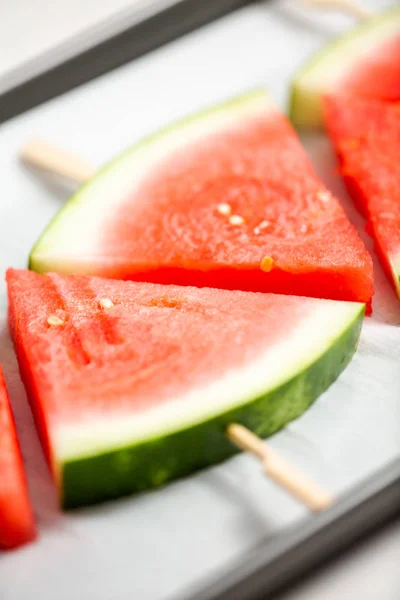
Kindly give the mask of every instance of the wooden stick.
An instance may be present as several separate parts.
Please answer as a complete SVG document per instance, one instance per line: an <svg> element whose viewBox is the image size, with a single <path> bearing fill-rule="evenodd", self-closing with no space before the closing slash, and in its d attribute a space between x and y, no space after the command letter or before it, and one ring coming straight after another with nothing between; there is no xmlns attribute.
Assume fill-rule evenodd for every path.
<svg viewBox="0 0 400 600"><path fill-rule="evenodd" d="M61 150L39 139L32 139L27 142L20 151L20 157L23 162L35 168L38 168L80 184L84 183L94 175L95 171L91 165L82 159Z"/></svg>
<svg viewBox="0 0 400 600"><path fill-rule="evenodd" d="M292 494L296 498L305 504L314 511L321 511L327 508L333 503L334 499L332 495L322 489L304 474L291 465L260 438L245 427L238 424L232 424L227 427L226 434L229 440L240 449L249 451L256 456L262 461L266 474L282 487Z"/></svg>
<svg viewBox="0 0 400 600"><path fill-rule="evenodd" d="M373 12L365 7L361 6L359 3L354 0L300 0L300 2L308 6L318 8L331 8L346 12L353 16L357 18L367 18L372 16Z"/></svg>
<svg viewBox="0 0 400 600"><path fill-rule="evenodd" d="M261 459L264 465L265 471L271 478L314 511L319 511L328 507L333 501L332 496L322 490L302 473L290 465L274 451L261 439L242 425L232 424L227 427L226 433L229 440L239 448L249 451ZM71 155L40 140L30 140L22 149L20 154L22 161L36 168L43 169L56 175L60 175L78 183L85 183L95 172L91 166L80 158Z"/></svg>

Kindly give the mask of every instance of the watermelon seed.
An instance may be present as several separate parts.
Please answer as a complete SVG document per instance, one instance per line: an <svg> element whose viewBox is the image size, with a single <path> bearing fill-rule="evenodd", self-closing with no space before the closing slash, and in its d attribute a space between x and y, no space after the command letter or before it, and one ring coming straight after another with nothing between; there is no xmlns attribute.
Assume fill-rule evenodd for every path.
<svg viewBox="0 0 400 600"><path fill-rule="evenodd" d="M258 227L261 229L263 229L267 228L270 224L270 222L266 220L265 220L261 221L261 222Z"/></svg>
<svg viewBox="0 0 400 600"><path fill-rule="evenodd" d="M52 315L48 317L47 320L48 325L57 327L63 325L64 323L64 321L62 319L55 315Z"/></svg>
<svg viewBox="0 0 400 600"><path fill-rule="evenodd" d="M100 308L104 309L108 309L113 307L114 305L111 299L107 298L102 298L99 300L99 304Z"/></svg>
<svg viewBox="0 0 400 600"><path fill-rule="evenodd" d="M243 224L244 222L244 218L239 215L231 215L229 219L230 224L233 225L238 226Z"/></svg>
<svg viewBox="0 0 400 600"><path fill-rule="evenodd" d="M257 235L261 234L261 230L265 229L270 226L270 222L266 220L264 220L260 222L258 226L254 228L253 232Z"/></svg>
<svg viewBox="0 0 400 600"><path fill-rule="evenodd" d="M321 202L326 203L330 201L331 195L328 191L321 191L317 192L317 197Z"/></svg>
<svg viewBox="0 0 400 600"><path fill-rule="evenodd" d="M307 225L303 224L300 227L300 231L301 233L305 233L307 230Z"/></svg>
<svg viewBox="0 0 400 600"><path fill-rule="evenodd" d="M268 272L272 270L273 264L273 259L269 256L265 256L261 261L260 266L261 270L265 272Z"/></svg>
<svg viewBox="0 0 400 600"><path fill-rule="evenodd" d="M222 203L217 206L217 211L222 215L230 215L232 210L230 205L227 203Z"/></svg>

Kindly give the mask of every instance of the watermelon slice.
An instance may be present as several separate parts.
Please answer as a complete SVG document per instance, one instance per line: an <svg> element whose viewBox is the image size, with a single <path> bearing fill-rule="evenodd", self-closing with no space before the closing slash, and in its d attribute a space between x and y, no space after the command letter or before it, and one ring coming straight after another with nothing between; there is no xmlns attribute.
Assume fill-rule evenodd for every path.
<svg viewBox="0 0 400 600"><path fill-rule="evenodd" d="M349 362L356 348L364 311L362 304L288 296L155 284L56 274L40 275L31 271L9 270L7 276L9 295L9 318L21 372L45 450L59 489L62 505L67 508L99 501L155 486L226 458L236 451L224 436L225 426L234 421L244 424L262 436L270 435L298 416L334 381Z"/></svg>
<svg viewBox="0 0 400 600"><path fill-rule="evenodd" d="M367 20L328 45L308 62L296 76L292 84L290 115L293 123L300 127L320 127L323 123L322 97L326 94L331 94L344 91L355 95L389 101L400 101L400 8L396 7Z"/></svg>
<svg viewBox="0 0 400 600"><path fill-rule="evenodd" d="M325 113L328 130L337 152L342 173L349 190L360 210L368 220L368 230L375 239L376 248L382 263L400 298L400 169L399 165L400 149L400 103L389 103L345 96L325 98Z"/></svg>
<svg viewBox="0 0 400 600"><path fill-rule="evenodd" d="M0 367L0 549L11 549L35 539L35 525L31 506L28 495L27 486L22 458L13 417L3 374Z"/></svg>
<svg viewBox="0 0 400 600"><path fill-rule="evenodd" d="M255 92L183 122L133 147L103 170L71 199L42 236L32 252L30 267L39 272L50 271L94 275L151 282L270 292L369 302L373 293L372 262L360 239L339 204L318 180L306 155L289 123L273 106L264 92Z"/></svg>

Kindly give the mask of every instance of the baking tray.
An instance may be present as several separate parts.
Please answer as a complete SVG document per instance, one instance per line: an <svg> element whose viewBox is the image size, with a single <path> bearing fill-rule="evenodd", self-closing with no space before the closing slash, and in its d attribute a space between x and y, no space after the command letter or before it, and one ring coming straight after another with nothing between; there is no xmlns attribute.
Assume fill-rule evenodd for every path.
<svg viewBox="0 0 400 600"><path fill-rule="evenodd" d="M137 0L133 4L118 12L106 22L99 23L48 52L43 56L38 56L9 75L3 85L0 77L0 123L113 69L226 14L249 2L248 0Z"/></svg>
<svg viewBox="0 0 400 600"><path fill-rule="evenodd" d="M311 571L350 547L356 542L377 530L399 515L400 499L400 459L396 459L390 465L376 473L348 494L329 510L304 522L261 545L217 576L208 585L202 584L200 591L186 592L180 599L201 600L264 600L284 590Z"/></svg>
<svg viewBox="0 0 400 600"><path fill-rule="evenodd" d="M116 599L173 600L245 600L270 595L399 513L400 447L399 305L374 256L377 289L373 317L365 320L359 350L349 368L304 416L270 439L272 446L341 498L337 504L323 515L312 516L261 475L258 463L245 454L156 491L65 515L59 513L53 488L33 427L6 326L5 283L0 283L0 353L13 401L41 536L37 543L0 557L0 599L25 600L33 591L43 598L102 600ZM341 19L312 18L288 9L286 2L251 4L4 123L0 128L0 157L2 209L0 224L0 269L25 266L29 250L43 227L71 192L59 183L23 169L16 159L19 147L30 135L38 135L100 164L142 136L179 117L259 85L267 87L278 104L285 108L289 78L311 52L348 23ZM319 134L302 137L321 177L340 199L371 251L373 245L363 232L363 221L355 211L335 173L329 142Z"/></svg>

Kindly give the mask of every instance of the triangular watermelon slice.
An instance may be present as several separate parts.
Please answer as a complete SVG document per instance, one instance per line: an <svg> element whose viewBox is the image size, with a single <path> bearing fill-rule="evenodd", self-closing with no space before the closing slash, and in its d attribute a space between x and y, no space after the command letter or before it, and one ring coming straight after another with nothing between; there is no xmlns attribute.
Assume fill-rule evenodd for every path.
<svg viewBox="0 0 400 600"><path fill-rule="evenodd" d="M14 421L3 374L0 367L0 549L11 549L35 539L35 525L31 506L28 495L25 473Z"/></svg>
<svg viewBox="0 0 400 600"><path fill-rule="evenodd" d="M350 360L356 348L364 311L362 304L288 296L111 280L92 277L52 274L43 276L30 271L11 271L7 273L10 325L21 371L45 450L58 485L63 507L70 507L99 501L155 486L226 458L236 451L225 438L225 427L232 422L242 423L263 436L270 435L298 416L334 381Z"/></svg>
<svg viewBox="0 0 400 600"><path fill-rule="evenodd" d="M300 127L321 127L323 123L323 112L322 99L324 95L345 92L364 97L390 101L400 101L400 8L397 6L364 21L359 25L327 45L312 58L295 77L292 87L290 113L293 123Z"/></svg>
<svg viewBox="0 0 400 600"><path fill-rule="evenodd" d="M338 155L341 171L350 192L360 210L368 220L368 230L375 239L376 248L385 269L400 297L400 153L400 103L388 103L347 96L336 96L325 99L325 113L327 126Z"/></svg>
<svg viewBox="0 0 400 600"><path fill-rule="evenodd" d="M296 135L284 116L278 112L264 92L258 91L182 122L135 146L105 168L70 200L48 228L32 251L30 267L40 272L53 271L176 284L271 292L369 302L373 292L371 259L338 202L316 177L311 164Z"/></svg>

